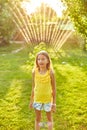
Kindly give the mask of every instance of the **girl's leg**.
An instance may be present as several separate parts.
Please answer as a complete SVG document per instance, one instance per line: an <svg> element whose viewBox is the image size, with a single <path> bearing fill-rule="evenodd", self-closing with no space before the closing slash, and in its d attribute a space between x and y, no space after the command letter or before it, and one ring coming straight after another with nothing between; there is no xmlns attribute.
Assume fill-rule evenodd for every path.
<svg viewBox="0 0 87 130"><path fill-rule="evenodd" d="M41 116L41 111L39 110L35 110L36 117L35 122L35 130L40 130L40 126Z"/></svg>
<svg viewBox="0 0 87 130"><path fill-rule="evenodd" d="M53 122L51 110L50 112L46 112L47 117L48 121L48 130L53 130Z"/></svg>

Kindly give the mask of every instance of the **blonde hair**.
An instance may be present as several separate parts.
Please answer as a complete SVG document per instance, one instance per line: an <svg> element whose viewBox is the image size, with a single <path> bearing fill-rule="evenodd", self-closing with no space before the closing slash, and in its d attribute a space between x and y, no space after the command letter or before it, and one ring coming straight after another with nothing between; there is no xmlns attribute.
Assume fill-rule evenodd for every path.
<svg viewBox="0 0 87 130"><path fill-rule="evenodd" d="M51 69L52 69L52 65L51 60L47 52L43 50L39 52L38 52L36 56L35 63L35 68L38 68L39 70L38 60L37 62L38 58L39 55L44 55L48 60L47 66L46 66L48 70Z"/></svg>

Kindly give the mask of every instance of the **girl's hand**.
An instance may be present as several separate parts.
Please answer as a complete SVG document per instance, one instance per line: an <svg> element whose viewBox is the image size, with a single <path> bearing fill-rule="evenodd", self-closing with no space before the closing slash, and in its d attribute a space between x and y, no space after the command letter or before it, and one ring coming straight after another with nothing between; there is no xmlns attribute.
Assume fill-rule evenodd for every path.
<svg viewBox="0 0 87 130"><path fill-rule="evenodd" d="M52 104L51 110L52 112L56 112L56 104Z"/></svg>
<svg viewBox="0 0 87 130"><path fill-rule="evenodd" d="M29 107L31 110L33 108L33 104L34 103L30 102Z"/></svg>

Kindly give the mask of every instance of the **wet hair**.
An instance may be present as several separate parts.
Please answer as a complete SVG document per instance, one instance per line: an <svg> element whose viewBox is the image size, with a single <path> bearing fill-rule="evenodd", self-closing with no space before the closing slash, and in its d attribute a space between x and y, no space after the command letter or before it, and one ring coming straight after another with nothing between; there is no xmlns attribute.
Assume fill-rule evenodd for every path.
<svg viewBox="0 0 87 130"><path fill-rule="evenodd" d="M38 61L38 56L40 55L44 55L48 60L47 67L46 65L47 69L51 69L50 68L51 61L49 56L47 52L43 50L43 51L38 52L36 56L36 61L35 62L36 66L35 64L36 68L40 69L39 68Z"/></svg>

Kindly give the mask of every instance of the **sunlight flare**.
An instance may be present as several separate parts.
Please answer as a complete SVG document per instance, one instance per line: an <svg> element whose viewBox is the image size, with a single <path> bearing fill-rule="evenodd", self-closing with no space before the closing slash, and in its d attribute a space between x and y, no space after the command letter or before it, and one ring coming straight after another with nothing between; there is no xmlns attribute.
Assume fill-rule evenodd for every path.
<svg viewBox="0 0 87 130"><path fill-rule="evenodd" d="M64 3L61 2L61 0L40 0L34 1L36 0L33 0L29 1L23 1L18 4L15 4L15 5L13 9L11 8L14 18L13 20L18 28L22 34L27 44L31 46L29 47L33 47L41 42L44 42L50 46L57 50L59 50L68 38L70 35L72 30L67 30L67 25L69 24L70 20L68 16L68 11L65 9L67 9L64 4Z"/></svg>
<svg viewBox="0 0 87 130"><path fill-rule="evenodd" d="M43 2L44 3L51 7L56 13L58 17L62 17L62 14L63 10L66 10L66 8L60 0L53 0L55 1L49 0L36 0L38 1L34 0L32 0L29 2L25 1L21 2L22 9L23 7L25 9L27 14L29 15L35 12L38 6L39 8Z"/></svg>

